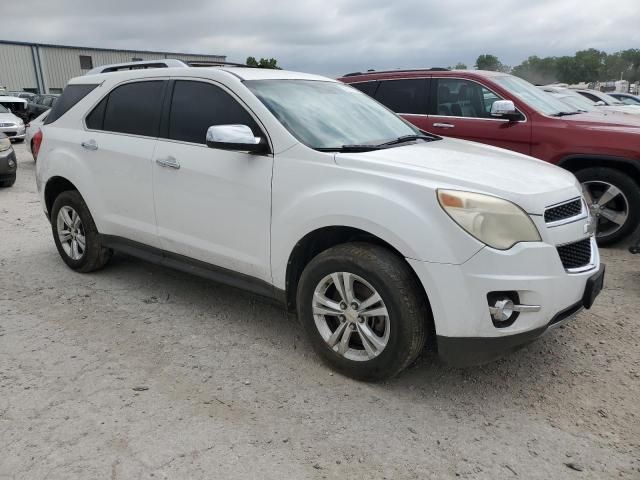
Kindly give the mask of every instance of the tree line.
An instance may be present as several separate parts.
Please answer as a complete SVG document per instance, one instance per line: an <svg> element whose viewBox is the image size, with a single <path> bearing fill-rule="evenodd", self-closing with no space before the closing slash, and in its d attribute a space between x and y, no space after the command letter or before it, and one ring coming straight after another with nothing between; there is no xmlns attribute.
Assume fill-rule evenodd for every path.
<svg viewBox="0 0 640 480"><path fill-rule="evenodd" d="M515 67L511 67L502 63L496 55L486 54L481 55L476 59L475 69L508 72L536 84L546 84L558 82L572 84L583 82L608 81L624 79L632 83L640 80L640 49L628 49L609 54L603 51L592 48L576 52L573 56L547 57L531 56ZM459 63L454 68L467 69L466 65Z"/></svg>

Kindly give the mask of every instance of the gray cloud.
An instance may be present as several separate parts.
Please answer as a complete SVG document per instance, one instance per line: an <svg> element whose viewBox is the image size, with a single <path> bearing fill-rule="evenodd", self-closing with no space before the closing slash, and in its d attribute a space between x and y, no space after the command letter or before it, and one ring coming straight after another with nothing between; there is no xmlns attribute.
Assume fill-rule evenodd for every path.
<svg viewBox="0 0 640 480"><path fill-rule="evenodd" d="M306 0L238 1L200 0L100 0L24 0L10 15L19 15L21 19L3 22L0 38L4 39L103 47L179 51L198 53L227 54L230 60L243 61L248 55L277 58L284 68L334 75L356 70L428 66L447 66L462 61L471 67L479 53L494 53L506 64L516 65L530 55L565 55L592 46L609 52L640 46L640 32L637 27L640 11L639 0L618 0L615 5L595 0L540 0L533 2L522 0L493 0L486 2L467 0L434 1L430 0Z"/></svg>

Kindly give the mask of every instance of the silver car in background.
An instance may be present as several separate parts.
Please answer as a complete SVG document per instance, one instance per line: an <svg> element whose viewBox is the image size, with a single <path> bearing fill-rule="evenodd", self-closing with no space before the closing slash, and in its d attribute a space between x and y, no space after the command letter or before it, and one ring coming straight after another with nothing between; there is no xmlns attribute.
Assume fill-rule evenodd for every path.
<svg viewBox="0 0 640 480"><path fill-rule="evenodd" d="M10 140L17 140L22 141L25 137L25 126L23 120L12 113L10 109L0 104L0 132L4 133Z"/></svg>

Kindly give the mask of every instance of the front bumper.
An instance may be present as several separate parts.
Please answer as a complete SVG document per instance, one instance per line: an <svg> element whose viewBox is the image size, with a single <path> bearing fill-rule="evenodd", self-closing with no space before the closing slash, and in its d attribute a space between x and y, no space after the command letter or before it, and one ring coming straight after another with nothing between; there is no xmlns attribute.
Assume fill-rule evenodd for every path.
<svg viewBox="0 0 640 480"><path fill-rule="evenodd" d="M24 139L26 135L26 127L23 125L13 125L15 126L4 127L0 127L0 132L4 133L6 136L12 140L17 139Z"/></svg>
<svg viewBox="0 0 640 480"><path fill-rule="evenodd" d="M17 158L13 149L12 148L6 151L0 152L0 180L9 180L15 177L17 169Z"/></svg>
<svg viewBox="0 0 640 480"><path fill-rule="evenodd" d="M566 320L583 307L586 286L589 280L601 267L595 239L591 237L592 258L588 267L578 273L568 273L563 266L555 246L542 242L518 244L506 252L485 247L462 265L442 264L408 260L421 281L428 295L436 329L439 353L446 361L455 365L480 364L494 359L527 344L542 335L550 328ZM521 304L541 306L538 312L521 312L513 324L499 328L495 326L490 314L487 296L490 292L509 292L516 291Z"/></svg>

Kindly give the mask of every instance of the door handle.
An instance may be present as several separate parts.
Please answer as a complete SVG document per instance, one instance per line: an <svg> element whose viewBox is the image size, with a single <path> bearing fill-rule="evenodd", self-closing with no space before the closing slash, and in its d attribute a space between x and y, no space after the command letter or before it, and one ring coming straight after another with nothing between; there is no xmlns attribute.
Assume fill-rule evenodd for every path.
<svg viewBox="0 0 640 480"><path fill-rule="evenodd" d="M433 127L439 128L443 128L448 129L455 128L455 125L448 123L435 123L434 122Z"/></svg>
<svg viewBox="0 0 640 480"><path fill-rule="evenodd" d="M172 156L166 156L168 157L161 158L157 158L156 161L157 164L163 167L178 169L180 168L180 165L178 161Z"/></svg>
<svg viewBox="0 0 640 480"><path fill-rule="evenodd" d="M91 139L91 140L81 142L81 146L86 149L94 151L98 149L98 146L95 140Z"/></svg>

